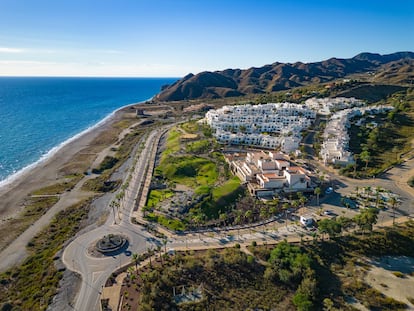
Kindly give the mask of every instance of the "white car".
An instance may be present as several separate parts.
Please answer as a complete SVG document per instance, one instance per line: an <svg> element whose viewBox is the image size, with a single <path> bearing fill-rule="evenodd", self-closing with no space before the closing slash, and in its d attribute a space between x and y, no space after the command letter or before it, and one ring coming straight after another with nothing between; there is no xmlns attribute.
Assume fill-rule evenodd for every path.
<svg viewBox="0 0 414 311"><path fill-rule="evenodd" d="M332 187L328 187L325 191L326 194L329 194L333 192L333 188Z"/></svg>

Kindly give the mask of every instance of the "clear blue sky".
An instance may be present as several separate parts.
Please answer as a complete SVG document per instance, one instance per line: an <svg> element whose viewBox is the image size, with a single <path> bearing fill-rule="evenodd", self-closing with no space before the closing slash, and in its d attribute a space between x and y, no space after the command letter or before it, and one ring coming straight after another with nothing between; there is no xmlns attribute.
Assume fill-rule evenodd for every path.
<svg viewBox="0 0 414 311"><path fill-rule="evenodd" d="M277 62L317 61L333 57L348 58L364 51L375 52L383 54L399 51L414 51L414 0L408 0L291 0L134 0L0 0L0 75L105 76L168 76L177 77L206 70L220 70L228 68L245 68Z"/></svg>

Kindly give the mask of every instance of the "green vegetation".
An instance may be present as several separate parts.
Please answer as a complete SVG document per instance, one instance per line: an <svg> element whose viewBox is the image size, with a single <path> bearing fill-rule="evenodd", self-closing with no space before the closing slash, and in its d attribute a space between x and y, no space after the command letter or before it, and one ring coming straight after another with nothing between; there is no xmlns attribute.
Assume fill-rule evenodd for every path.
<svg viewBox="0 0 414 311"><path fill-rule="evenodd" d="M87 216L89 208L89 201L85 201L68 208L57 215L51 224L29 242L27 247L30 253L29 257L19 266L8 270L0 274L0 302L2 305L2 310L46 310L47 306L51 303L53 297L56 293L59 281L62 277L63 272L55 270L54 259L57 253L62 247L65 241L76 233L82 225L82 222Z"/></svg>
<svg viewBox="0 0 414 311"><path fill-rule="evenodd" d="M0 250L4 248L8 245L23 232L34 222L37 220L53 206L59 200L58 196L48 196L46 197L36 197L28 198L25 202L25 206L24 210L20 213L18 217L10 219L7 226L3 226L0 230Z"/></svg>
<svg viewBox="0 0 414 311"><path fill-rule="evenodd" d="M152 190L149 192L147 204L148 207L153 207L157 205L159 203L173 196L174 194L171 190L167 189L162 189L164 190Z"/></svg>
<svg viewBox="0 0 414 311"><path fill-rule="evenodd" d="M80 174L76 174L74 175L66 176L64 182L62 182L47 186L36 190L31 193L31 195L46 195L61 194L72 189L83 177L84 176Z"/></svg>
<svg viewBox="0 0 414 311"><path fill-rule="evenodd" d="M166 222L163 215L169 215L171 219L179 219L184 226L197 226L218 218L220 213L228 211L240 197L244 195L245 191L240 185L239 178L231 177L230 171L223 155L219 152L213 150L218 146L212 137L210 128L193 120L173 127L168 133L158 165L155 169L153 183L168 187L168 196L161 197L161 193L151 191L146 207L146 211L152 213L151 220ZM167 199L171 200L164 205L158 203Z"/></svg>
<svg viewBox="0 0 414 311"><path fill-rule="evenodd" d="M192 142L187 144L186 149L187 152L190 153L199 154L207 152L211 147L212 144L210 140L200 140L198 141Z"/></svg>
<svg viewBox="0 0 414 311"><path fill-rule="evenodd" d="M167 161L163 161L161 165L156 168L156 173L160 174L170 182L174 182L192 187L211 185L217 180L218 174L215 163L210 160L204 158L193 156L182 156L178 157L172 157Z"/></svg>
<svg viewBox="0 0 414 311"><path fill-rule="evenodd" d="M131 153L133 149L142 137L142 130L134 130L125 136L120 143L119 147L116 150L115 156L108 156L103 160L98 169L94 170L95 173L99 173L100 175L93 179L91 179L84 183L82 188L86 191L101 192L106 192L113 191L117 189L121 183L121 181L109 181L110 176L117 168L121 166Z"/></svg>
<svg viewBox="0 0 414 311"><path fill-rule="evenodd" d="M265 268L235 247L223 250L212 250L200 252L177 253L172 256L165 256L163 260L153 265L153 269L147 268L137 272L136 277L128 278L121 291L127 294L128 299L124 299L122 309L127 308L127 303L131 310L179 310L183 311L196 310L253 310L257 309L268 310L272 307L282 310L293 310L294 306L291 301L293 291L287 286L268 281L263 277ZM195 290L201 285L201 299L191 302L180 302L173 297L173 290L175 286L177 295L181 294L183 284L187 292Z"/></svg>
<svg viewBox="0 0 414 311"><path fill-rule="evenodd" d="M45 213L55 204L59 201L59 195L66 191L70 191L83 176L80 174L73 175L65 176L65 181L50 185L33 191L24 203L24 208L20 214L16 217L8 220L8 225L0 229L0 249L2 249L8 245L12 241Z"/></svg>
<svg viewBox="0 0 414 311"><path fill-rule="evenodd" d="M376 116L372 120L379 124L374 129L368 124L358 126L352 125L350 131L350 149L356 156L356 168L354 165L347 167L342 170L343 173L350 176L363 177L377 175L389 167L400 163L401 157L405 154L413 151L412 142L414 139L414 132L412 129L414 125L414 92L411 88L394 94L390 97L377 103L392 105L395 109L386 114Z"/></svg>
<svg viewBox="0 0 414 311"><path fill-rule="evenodd" d="M220 186L215 188L211 191L211 195L208 200L204 201L201 205L203 211L209 219L214 218L218 218L220 212L226 212L229 206L235 202L236 202L239 197L244 194L244 188L240 186L240 181L238 177L234 177Z"/></svg>
<svg viewBox="0 0 414 311"><path fill-rule="evenodd" d="M106 156L100 164L99 168L95 169L92 170L93 173L98 174L102 173L105 170L113 168L119 160L117 158L110 156Z"/></svg>
<svg viewBox="0 0 414 311"><path fill-rule="evenodd" d="M146 219L150 221L156 222L165 227L171 230L176 231L184 231L186 228L185 224L180 220L178 219L173 219L168 217L164 215L152 213L147 213L146 215Z"/></svg>
<svg viewBox="0 0 414 311"><path fill-rule="evenodd" d="M411 187L414 187L414 176L412 176L408 181L408 185Z"/></svg>

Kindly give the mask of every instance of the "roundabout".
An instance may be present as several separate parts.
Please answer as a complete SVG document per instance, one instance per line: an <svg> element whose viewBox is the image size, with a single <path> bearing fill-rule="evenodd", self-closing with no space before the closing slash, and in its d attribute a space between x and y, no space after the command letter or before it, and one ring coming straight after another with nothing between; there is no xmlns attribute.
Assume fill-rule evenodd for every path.
<svg viewBox="0 0 414 311"><path fill-rule="evenodd" d="M128 247L129 242L127 238L125 236L116 234L109 234L104 236L96 242L93 249L94 249L93 253L96 254L108 255L112 255L121 251Z"/></svg>

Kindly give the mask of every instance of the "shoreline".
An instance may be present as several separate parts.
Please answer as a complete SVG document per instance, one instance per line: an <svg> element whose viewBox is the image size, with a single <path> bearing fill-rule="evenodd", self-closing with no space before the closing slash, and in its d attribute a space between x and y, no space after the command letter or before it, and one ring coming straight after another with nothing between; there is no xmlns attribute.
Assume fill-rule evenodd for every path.
<svg viewBox="0 0 414 311"><path fill-rule="evenodd" d="M51 149L39 159L16 172L0 182L0 218L4 221L9 218L14 216L21 211L24 198L31 192L54 182L58 179L57 173L62 166L70 162L73 157L84 148L88 146L99 134L103 132L116 122L122 119L123 115L127 113L126 109L147 102L148 100L139 102L128 104L116 109L101 120L95 124L67 139Z"/></svg>

